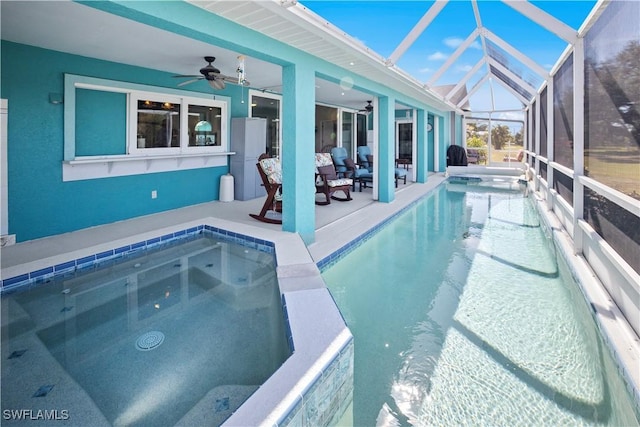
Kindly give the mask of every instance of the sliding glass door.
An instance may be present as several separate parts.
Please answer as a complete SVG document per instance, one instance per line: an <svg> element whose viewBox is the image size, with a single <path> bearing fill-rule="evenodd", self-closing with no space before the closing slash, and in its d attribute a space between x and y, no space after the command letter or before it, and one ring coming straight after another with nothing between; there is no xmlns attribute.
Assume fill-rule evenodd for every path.
<svg viewBox="0 0 640 427"><path fill-rule="evenodd" d="M267 93L258 92L254 93L250 93L250 103L251 101L250 117L257 117L267 119L266 140L265 152L272 157L280 157L281 151L281 96Z"/></svg>
<svg viewBox="0 0 640 427"><path fill-rule="evenodd" d="M396 158L401 159L410 163L412 162L413 149L412 151L413 143L413 121L398 121L396 124Z"/></svg>
<svg viewBox="0 0 640 427"><path fill-rule="evenodd" d="M352 112L342 111L342 134L341 143L342 147L346 149L347 154L350 158L354 158L354 148L353 150L355 135L354 118L355 114Z"/></svg>

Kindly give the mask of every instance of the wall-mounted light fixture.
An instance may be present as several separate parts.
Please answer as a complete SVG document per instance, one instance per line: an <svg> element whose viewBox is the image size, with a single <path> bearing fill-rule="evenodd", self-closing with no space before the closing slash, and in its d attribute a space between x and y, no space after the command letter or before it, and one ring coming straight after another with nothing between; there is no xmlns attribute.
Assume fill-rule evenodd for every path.
<svg viewBox="0 0 640 427"><path fill-rule="evenodd" d="M49 93L49 101L50 103L55 105L59 104L63 104L63 95L60 93Z"/></svg>

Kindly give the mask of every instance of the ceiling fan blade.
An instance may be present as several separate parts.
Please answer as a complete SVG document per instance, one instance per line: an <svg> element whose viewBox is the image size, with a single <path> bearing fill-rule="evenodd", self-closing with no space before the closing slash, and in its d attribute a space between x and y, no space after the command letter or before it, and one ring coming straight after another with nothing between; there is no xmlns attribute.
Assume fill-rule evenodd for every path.
<svg viewBox="0 0 640 427"><path fill-rule="evenodd" d="M203 78L196 78L194 79L182 82L177 85L179 87L195 82L200 80Z"/></svg>
<svg viewBox="0 0 640 427"><path fill-rule="evenodd" d="M220 74L217 77L217 79L221 79L225 81L226 82L232 83L236 83L237 84L238 79L237 77Z"/></svg>
<svg viewBox="0 0 640 427"><path fill-rule="evenodd" d="M207 80L209 84L213 89L220 90L225 88L225 83L223 79L221 78L217 78L212 80Z"/></svg>
<svg viewBox="0 0 640 427"><path fill-rule="evenodd" d="M224 80L226 82L234 84L239 84L238 81L238 77L219 74L217 78L220 79ZM249 80L244 80L242 83L243 86L249 86L250 84Z"/></svg>
<svg viewBox="0 0 640 427"><path fill-rule="evenodd" d="M202 76L200 75L175 75L171 77L178 78L184 78L189 77L196 78L202 78Z"/></svg>

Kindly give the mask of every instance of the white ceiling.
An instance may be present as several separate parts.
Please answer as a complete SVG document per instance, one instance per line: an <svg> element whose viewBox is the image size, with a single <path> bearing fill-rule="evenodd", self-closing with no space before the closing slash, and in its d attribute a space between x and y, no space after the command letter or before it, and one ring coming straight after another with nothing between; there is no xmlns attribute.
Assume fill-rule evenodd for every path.
<svg viewBox="0 0 640 427"><path fill-rule="evenodd" d="M0 1L1 29L2 39L10 41L83 56L164 71L175 74L186 75L198 74L199 69L205 65L204 56L216 56L214 65L227 75L235 75L238 53L114 15L71 1L62 0L58 1ZM317 78L316 85L316 102L362 108L372 96L353 89L346 91L337 84ZM281 90L281 66L246 56L245 65L246 78L251 82L251 88ZM176 84L188 79L176 79Z"/></svg>

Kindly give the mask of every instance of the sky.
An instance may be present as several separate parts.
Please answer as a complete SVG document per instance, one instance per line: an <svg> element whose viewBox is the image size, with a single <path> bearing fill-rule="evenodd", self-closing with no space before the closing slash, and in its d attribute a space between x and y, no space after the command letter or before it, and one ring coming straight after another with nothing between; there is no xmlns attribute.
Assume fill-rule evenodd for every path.
<svg viewBox="0 0 640 427"><path fill-rule="evenodd" d="M301 0L300 3L387 59L409 32L435 2L432 1L368 1L364 0L348 1ZM433 75L477 26L471 2L466 0L451 0L404 54L398 60L396 65L421 82L428 83ZM549 72L567 46L567 42L530 20L499 0L478 0L478 6L482 25ZM596 0L547 0L530 2L577 31L595 4ZM471 109L476 111L491 110L521 109L523 104L500 84L485 82L470 100ZM457 84L484 55L479 37L433 85ZM511 68L520 71L525 80L532 82L537 89L543 82L542 78L514 58L510 57ZM468 90L486 74L487 67L483 66L467 83ZM521 117L521 114L505 114L503 118ZM494 90L494 102L491 101L490 84Z"/></svg>

